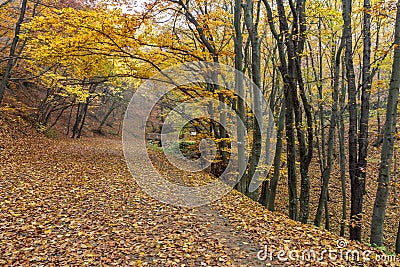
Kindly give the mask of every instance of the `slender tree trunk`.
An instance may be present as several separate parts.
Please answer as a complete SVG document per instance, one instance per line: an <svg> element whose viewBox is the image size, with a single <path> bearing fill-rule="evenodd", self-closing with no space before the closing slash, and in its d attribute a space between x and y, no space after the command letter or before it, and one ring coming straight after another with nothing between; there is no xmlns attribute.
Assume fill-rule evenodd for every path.
<svg viewBox="0 0 400 267"><path fill-rule="evenodd" d="M285 122L284 123L285 117L285 110L284 101L282 104L278 124L277 136L277 140L274 158L274 165L273 163L274 171L273 176L270 182L270 187L269 189L270 193L268 199L268 208L271 212L275 210L275 206L276 192L279 178L280 174L281 161L281 157L283 145L283 137Z"/></svg>
<svg viewBox="0 0 400 267"><path fill-rule="evenodd" d="M364 0L364 13L363 36L363 42L364 46L363 51L362 82L361 110L358 141L359 146L358 157L358 164L356 176L357 180L361 181L363 194L365 194L366 174L367 163L368 143L369 118L370 104L370 94L372 81L371 76L371 35L370 31L371 25L371 7L370 0Z"/></svg>
<svg viewBox="0 0 400 267"><path fill-rule="evenodd" d="M399 223L397 232L396 243L395 252L396 254L400 254L400 223Z"/></svg>
<svg viewBox="0 0 400 267"><path fill-rule="evenodd" d="M380 85L378 85L377 92L377 125L377 129L378 137L376 143L379 144L379 137L381 134L381 116L380 112L381 106L381 89ZM380 79L381 74L379 70L378 73L378 82Z"/></svg>
<svg viewBox="0 0 400 267"><path fill-rule="evenodd" d="M275 114L276 107L277 103L276 98L277 92L280 88L279 83L279 79L276 74L277 74L277 70L275 61L276 49L274 49L274 53L272 57L273 74L272 75L272 89L270 97L270 110L272 114ZM261 194L259 200L260 203L266 207L268 207L268 199L270 198L271 190L271 185L276 169L273 173L269 170L264 172L265 177L270 178L263 182L262 187ZM265 147L266 154L265 156L267 165L271 165L274 163L270 161L275 159L271 159L270 151L271 147L271 136L274 126L275 128L274 116L269 116L268 120L267 135ZM276 136L277 143L275 145L275 150L277 150L279 139L283 137ZM279 123L280 115L278 119L278 125Z"/></svg>
<svg viewBox="0 0 400 267"><path fill-rule="evenodd" d="M115 104L117 103L114 101L112 105L105 115L104 116L99 125L97 130L100 132L102 132L102 128L109 117L114 110L120 106Z"/></svg>
<svg viewBox="0 0 400 267"><path fill-rule="evenodd" d="M377 91L377 113L376 111L377 118L377 129L378 137L381 133L381 110L380 112L381 106L381 88L380 84L378 84ZM375 47L375 51L379 51L378 50L380 46L380 39L381 23L381 19L379 19L377 23L376 38ZM381 77L381 71L379 68L377 78L378 82L380 81ZM374 60L378 59L377 58L377 53L375 53L374 56Z"/></svg>
<svg viewBox="0 0 400 267"><path fill-rule="evenodd" d="M58 122L61 117L64 113L64 111L68 109L71 105L66 105L68 106L63 107L58 115L54 121L47 129L48 130L52 129Z"/></svg>
<svg viewBox="0 0 400 267"><path fill-rule="evenodd" d="M302 125L304 124L298 119L296 123L296 127L298 134L298 138L300 146L299 150L300 154L300 164L301 182L300 205L300 220L303 224L308 222L309 212L310 185L309 168L313 153L313 126L311 108L306 97L305 92L304 84L302 76L300 60L298 57L296 61L297 74L297 78L299 86L301 99L302 99L303 107L305 112L307 125L307 145L306 143L306 139L304 131ZM302 117L299 113L300 117L302 120Z"/></svg>
<svg viewBox="0 0 400 267"><path fill-rule="evenodd" d="M241 25L241 0L235 0L234 18L235 36L235 67L238 72L243 72L243 39ZM239 73L235 77L235 86L236 92L238 96L237 105L237 120L242 121L245 125L244 87L243 77ZM246 169L245 150L244 143L245 129L241 123L237 123L238 162L239 172L244 174ZM245 193L247 190L246 178L242 177L238 177L239 181L237 188L239 192Z"/></svg>
<svg viewBox="0 0 400 267"><path fill-rule="evenodd" d="M328 207L329 199L329 190L326 194L326 198L324 202L325 216L325 230L330 231L330 222L329 205Z"/></svg>
<svg viewBox="0 0 400 267"><path fill-rule="evenodd" d="M342 51L344 47L344 30L340 41L341 42L335 57L334 62L334 83L333 87L332 98L333 102L331 111L330 124L328 136L328 147L326 165L323 172L322 177L323 184L322 185L317 211L314 223L318 228L321 222L324 205L327 207L328 197L328 189L332 166L333 162L333 158L334 138L337 122L338 112L339 90L340 70ZM326 207L326 216L328 216L328 211ZM328 224L330 223L326 222Z"/></svg>
<svg viewBox="0 0 400 267"><path fill-rule="evenodd" d="M340 102L339 130L339 142L340 164L340 176L341 182L342 204L342 219L341 223L340 236L345 236L345 229L347 217L347 205L346 182L346 167L345 144L345 127L344 123L343 114L346 108L345 105L346 96L345 75L345 63L342 58L342 74Z"/></svg>
<svg viewBox="0 0 400 267"><path fill-rule="evenodd" d="M296 152L295 129L294 125L298 125L301 112L299 107L299 103L297 93L296 68L296 48L292 38L292 34L289 29L288 21L286 15L285 6L282 0L277 0L277 6L280 24L280 29L284 36L285 44L287 51L287 61L285 58L285 53L281 59L282 64L284 58L285 66L281 66L281 72L282 76L285 81L285 87L284 92L285 96L286 118L285 116L287 143L287 153L288 175L289 205L289 217L294 220L298 220L298 208L297 185L296 162Z"/></svg>
<svg viewBox="0 0 400 267"><path fill-rule="evenodd" d="M289 91L288 85L285 85L285 105L286 109L285 114L285 121L287 144L287 154L288 176L288 180L289 202L289 217L294 220L298 220L298 209L297 186L296 161L296 156L295 136L293 124L294 124L294 117L291 98Z"/></svg>
<svg viewBox="0 0 400 267"><path fill-rule="evenodd" d="M82 111L82 118L81 123L78 129L78 131L76 137L76 138L80 138L82 133L83 128L86 120L87 112L90 100L90 98L89 96L86 100L86 102L82 105L84 105Z"/></svg>
<svg viewBox="0 0 400 267"><path fill-rule="evenodd" d="M71 107L68 119L67 128L66 136L68 136L70 132L72 117L72 115L74 107L75 100L74 98L72 105L71 103Z"/></svg>
<svg viewBox="0 0 400 267"><path fill-rule="evenodd" d="M363 183L357 176L357 107L357 90L355 80L355 76L353 59L352 24L351 16L352 14L352 0L343 0L343 8L344 32L346 48L345 58L346 66L346 72L348 95L349 123L349 132L348 136L349 142L349 174L351 182L351 216L350 239L361 241L361 227L362 211L363 189Z"/></svg>
<svg viewBox="0 0 400 267"><path fill-rule="evenodd" d="M323 101L322 97L322 59L323 61L322 51L319 52L319 57L320 65L319 76L315 67L312 49L310 42L308 42L310 53L311 68L313 69L314 77L316 81L319 81L317 85L319 94L320 103L318 103L319 108L319 112L318 116L320 120L320 123L318 123L316 114L313 116L315 128L316 138L316 145L318 154L321 177L324 169L326 165L326 158L325 153L326 155L325 142L326 144L325 135L325 120L323 115L324 113L322 102ZM319 41L320 50L322 50L322 40ZM310 92L311 83L308 86L308 91ZM308 68L308 57L307 60L307 70ZM319 134L322 136L320 141ZM321 184L322 186L322 179Z"/></svg>
<svg viewBox="0 0 400 267"><path fill-rule="evenodd" d="M249 184L253 180L258 179L259 173L257 169L261 155L262 145L262 134L261 134L263 127L262 116L263 118L262 109L262 96L260 92L261 84L261 54L260 47L261 41L259 37L257 28L258 26L258 14L255 23L253 17L253 0L247 0L243 6L244 8L244 15L246 26L248 30L251 42L252 60L251 68L252 70L252 79L255 86L253 89L254 116L253 123L253 141L252 150L247 180ZM254 200L257 200L258 196L257 190L253 192L247 192L247 195Z"/></svg>
<svg viewBox="0 0 400 267"><path fill-rule="evenodd" d="M275 114L276 96L276 92L280 85L276 86L276 75L275 52L275 48L274 50L274 54L272 57L272 64L273 68L272 79L272 88L270 97L269 104L271 114ZM266 164L270 166L271 160L270 154L271 144L271 136L273 129L275 126L274 120L274 116L269 116L268 120L268 124L266 137L265 148L265 154ZM267 207L268 200L270 193L270 179L272 175L270 171L264 171L264 176L268 178L262 183L262 188L260 197L259 202L263 205ZM264 73L264 80L266 77L266 73ZM267 59L265 64L268 64Z"/></svg>
<svg viewBox="0 0 400 267"><path fill-rule="evenodd" d="M223 94L219 93L219 98L220 106L219 104L220 119L220 123L219 128L220 138L222 138L222 140L220 143L220 151L223 165L225 166L228 164L228 160L227 143L225 139L227 136L225 128L227 116L226 111L224 111L224 108L225 98ZM216 82L218 79L218 75L216 75Z"/></svg>
<svg viewBox="0 0 400 267"><path fill-rule="evenodd" d="M310 180L309 173L309 167L313 154L313 122L311 108L306 95L302 71L302 55L304 51L306 28L305 0L296 0L296 9L292 11L294 15L293 40L295 48L295 75L299 90L301 101L305 115L307 130L307 136L304 130L303 123L303 118L300 104L295 104L295 109L296 127L299 144L300 166L301 181L300 200L300 209L299 220L303 223L307 223L309 215ZM295 97L295 101L297 101L297 97Z"/></svg>
<svg viewBox="0 0 400 267"><path fill-rule="evenodd" d="M324 169L327 163L326 160L326 150L325 146L326 142L325 137L325 122L324 118L323 99L323 65L322 44L321 28L322 26L322 19L320 16L318 22L319 34L318 38L319 64L319 81L317 85L319 96L319 115L321 131L321 157L322 155L321 161Z"/></svg>
<svg viewBox="0 0 400 267"><path fill-rule="evenodd" d="M272 33L277 42L280 61L279 69L284 83L285 118L287 146L288 191L289 199L289 217L294 220L298 220L298 208L297 185L296 162L295 121L295 111L297 106L297 115L301 114L299 107L299 102L297 96L297 82L296 78L297 72L297 64L296 47L292 38L293 34L289 29L288 22L285 11L285 5L282 0L277 0L277 8L278 12L280 33L277 31L273 22L274 20L272 10L267 0L262 0L267 10L268 22ZM299 122L299 116L297 118Z"/></svg>
<svg viewBox="0 0 400 267"><path fill-rule="evenodd" d="M27 0L23 0L21 4L20 15L18 20L16 24L15 31L12 44L11 45L9 56L6 68L1 81L0 84L0 105L2 101L4 96L4 93L8 83L14 63L17 46L19 41L19 37L21 26L23 22L25 16L27 4Z"/></svg>
<svg viewBox="0 0 400 267"><path fill-rule="evenodd" d="M75 138L78 134L80 123L82 116L82 106L84 105L83 103L79 103L77 107L75 122L72 131L72 138Z"/></svg>
<svg viewBox="0 0 400 267"><path fill-rule="evenodd" d="M390 179L391 163L393 154L395 127L396 129L396 121L397 107L399 95L400 79L400 0L397 3L397 12L395 28L395 40L394 57L388 99L387 103L386 116L380 165L378 181L378 187L374 204L371 229L370 243L381 246L383 242L383 238L384 222L388 197Z"/></svg>

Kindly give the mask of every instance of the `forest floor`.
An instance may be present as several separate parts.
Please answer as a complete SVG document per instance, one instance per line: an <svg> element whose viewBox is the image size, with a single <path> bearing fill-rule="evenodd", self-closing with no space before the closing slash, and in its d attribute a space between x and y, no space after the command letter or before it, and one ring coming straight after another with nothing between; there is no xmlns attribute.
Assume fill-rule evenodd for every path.
<svg viewBox="0 0 400 267"><path fill-rule="evenodd" d="M309 225L302 225L279 213L272 213L237 192L233 191L215 203L197 208L182 208L161 203L147 195L138 187L127 168L119 139L94 138L77 140L63 139L51 139L37 133L21 118L0 118L0 265L27 266L91 265L96 266L286 266L355 266L354 262L343 257L329 260L327 253L322 260L315 259L301 260L302 251L311 249L320 254L323 250L336 249L340 237ZM345 245L345 250L372 251L371 262L363 262L364 266L400 266L400 262L386 262L376 259L376 255L385 256L382 252L362 244L341 240ZM280 250L301 254L299 259L278 260L276 253ZM273 256L264 261L258 259L257 253L266 246ZM162 165L164 159L153 150L154 164ZM180 173L170 170L170 176L179 178ZM134 170L136 175L146 175L142 169ZM201 173L197 179L204 179Z"/></svg>
<svg viewBox="0 0 400 267"><path fill-rule="evenodd" d="M375 122L371 122L369 137L371 141L368 147L367 167L366 172L367 176L366 185L366 193L363 200L362 235L362 240L369 241L374 202L376 194L377 180L379 173L379 168L381 148L372 145L377 139L377 127ZM394 159L392 165L392 182L390 187L385 220L384 239L384 245L387 251L395 252L396 237L399 223L400 207L400 179L399 161L400 153L400 134L395 142ZM334 157L333 165L329 187L329 205L330 231L339 235L342 221L342 205L343 201L340 174L339 157ZM316 150L310 166L310 210L309 223L312 224L315 217L321 190L321 181L322 173L319 167L319 158ZM276 200L276 211L283 213L287 213L288 207L288 200L287 179L280 179L277 187L283 189L278 192ZM350 214L351 187L348 172L348 165L346 162L346 197L347 211L345 223L346 236L349 236ZM325 227L325 216L323 216L321 226ZM346 158L348 153L346 144ZM336 145L335 150L339 149ZM338 154L337 150L334 155ZM301 194L299 189L298 195ZM347 143L347 137L345 141Z"/></svg>

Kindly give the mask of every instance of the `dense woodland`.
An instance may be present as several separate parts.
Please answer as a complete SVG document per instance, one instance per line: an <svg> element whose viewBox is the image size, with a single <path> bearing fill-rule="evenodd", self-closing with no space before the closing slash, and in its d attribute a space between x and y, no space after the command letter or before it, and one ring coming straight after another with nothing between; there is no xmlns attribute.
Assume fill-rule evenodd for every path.
<svg viewBox="0 0 400 267"><path fill-rule="evenodd" d="M159 133L165 114L180 102L203 95L210 95L232 107L245 124L251 143L249 149L239 147L238 156L239 168L246 171L236 189L272 211L278 211L303 224L311 224L351 239L372 244L389 252L400 253L399 188L399 134L396 127L400 81L400 2L395 0L331 1L307 0L157 0L124 2L21 0L3 0L0 4L0 90L1 112L17 110L40 131L50 136L77 138L96 135L120 135L123 117L130 98L141 83L166 68L185 62L206 61L229 65L244 73L262 90L274 117L265 128L276 128L275 153L270 171L266 172L257 168L263 147L267 145L261 138L261 129L254 123L257 112L262 113L262 101L257 93L252 94L253 112L238 95L243 95L244 82L238 78L235 82L235 94L217 87L201 85L177 89L160 103L160 108L147 124L148 132ZM214 119L195 124L204 135L214 139L218 145L218 154L210 171L218 175L227 160L229 137L219 123L227 118L221 113L212 115ZM249 192L250 179L257 171L264 181L258 191ZM238 142L243 142L245 128L237 126ZM244 161L245 153L251 154L248 166Z"/></svg>

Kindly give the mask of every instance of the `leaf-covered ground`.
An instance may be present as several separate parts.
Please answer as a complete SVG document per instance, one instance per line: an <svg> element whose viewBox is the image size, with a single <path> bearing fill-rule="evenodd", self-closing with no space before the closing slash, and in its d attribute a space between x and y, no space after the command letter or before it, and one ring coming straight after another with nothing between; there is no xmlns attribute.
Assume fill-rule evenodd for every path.
<svg viewBox="0 0 400 267"><path fill-rule="evenodd" d="M236 192L232 192L219 201L208 206L197 208L181 208L163 204L146 195L136 184L126 166L122 151L121 141L117 139L85 139L81 140L49 139L36 134L25 127L19 127L22 122L8 122L0 121L0 265L29 266L89 265L94 266L265 266L273 265L300 266L355 266L345 260L329 260L327 256L321 261L279 261L276 257L262 261L257 258L257 252L266 246L277 251L282 249L298 251L311 248L317 251L336 248L339 237L311 226L305 226L290 220L284 215L268 212L262 207ZM397 262L387 263L374 261L363 266L400 266ZM371 248L350 242L347 248L363 250ZM162 164L164 158L153 151L155 164ZM180 171L168 170L169 175L179 178ZM147 175L138 168L135 175ZM196 179L204 179L200 173Z"/></svg>

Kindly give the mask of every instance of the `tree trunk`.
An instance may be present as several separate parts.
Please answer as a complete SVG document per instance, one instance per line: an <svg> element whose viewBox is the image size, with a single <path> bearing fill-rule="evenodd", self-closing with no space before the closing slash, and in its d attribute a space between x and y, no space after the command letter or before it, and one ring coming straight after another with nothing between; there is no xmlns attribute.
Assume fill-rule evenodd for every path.
<svg viewBox="0 0 400 267"><path fill-rule="evenodd" d="M300 200L300 221L307 224L309 215L309 204L310 188L309 165L310 165L313 153L313 126L311 108L306 97L305 92L301 69L300 58L296 58L296 63L297 73L296 73L300 91L300 95L302 100L303 107L306 115L307 129L307 145L303 128L302 115L297 112L295 114L299 114L299 118L296 121L296 127L298 134L300 158L301 189Z"/></svg>
<svg viewBox="0 0 400 267"><path fill-rule="evenodd" d="M326 142L325 135L324 111L323 106L323 65L322 44L322 38L321 34L322 20L320 16L318 22L319 34L318 38L319 64L319 81L317 85L319 96L319 115L321 131L321 157L322 155L321 161L324 169L327 163L326 160L326 150L325 146Z"/></svg>
<svg viewBox="0 0 400 267"><path fill-rule="evenodd" d="M326 197L324 202L325 216L325 230L330 231L330 217L328 204L329 202L329 190L326 194Z"/></svg>
<svg viewBox="0 0 400 267"><path fill-rule="evenodd" d="M84 105L83 103L79 103L77 107L76 116L75 122L72 131L72 138L75 138L78 134L80 124L82 117L82 106Z"/></svg>
<svg viewBox="0 0 400 267"><path fill-rule="evenodd" d="M334 62L334 84L333 88L332 97L333 102L331 111L330 124L328 136L328 148L326 161L326 165L322 175L322 180L323 182L320 195L319 200L316 216L314 222L315 226L319 227L321 222L324 205L327 207L328 203L328 189L331 172L333 161L333 156L334 138L337 122L338 111L339 89L340 74L340 70L342 51L344 47L344 32L343 32L340 45L337 52ZM326 216L328 216L328 209L326 208ZM329 222L326 223L329 224Z"/></svg>
<svg viewBox="0 0 400 267"><path fill-rule="evenodd" d="M61 108L60 112L57 117L56 117L54 121L47 129L48 130L52 129L58 122L61 117L68 108L72 106L70 105L68 105L66 106L62 108Z"/></svg>
<svg viewBox="0 0 400 267"><path fill-rule="evenodd" d="M342 74L341 89L340 104L339 127L338 126L339 133L338 135L339 137L340 174L341 183L342 203L342 218L341 225L340 236L345 236L345 228L347 217L347 205L346 182L346 167L345 144L345 128L344 124L343 113L345 112L346 106L345 102L346 98L345 74L345 63L342 58Z"/></svg>
<svg viewBox="0 0 400 267"><path fill-rule="evenodd" d="M252 79L254 84L253 91L254 114L253 121L253 139L252 150L248 174L247 181L248 185L252 180L254 181L258 179L259 173L257 170L261 154L262 146L262 134L261 134L263 127L262 116L263 118L262 109L262 95L260 94L261 80L261 54L260 47L261 41L258 35L257 22L255 24L253 17L253 0L247 0L243 6L244 8L244 15L246 26L248 30L251 42L252 60L251 59ZM257 190L255 191L245 193L254 200L257 200L258 196ZM258 16L255 20L258 21Z"/></svg>
<svg viewBox="0 0 400 267"><path fill-rule="evenodd" d="M381 135L381 112L380 110L382 106L381 103L381 86L382 85L378 84L377 91L377 108L376 114L377 122L377 130L378 136ZM379 51L380 45L380 39L381 23L381 19L379 19L377 23L376 37L375 46L375 51ZM381 79L381 70L379 69L378 71L377 80L380 81ZM374 56L374 60L376 60L378 58L377 53L375 53Z"/></svg>
<svg viewBox="0 0 400 267"><path fill-rule="evenodd" d="M293 124L294 124L294 117L291 98L289 91L288 85L285 85L285 105L286 109L285 114L285 121L287 144L287 153L288 175L288 181L289 203L289 217L294 220L298 220L298 209L297 186L296 161L295 154L296 156L295 136Z"/></svg>
<svg viewBox="0 0 400 267"><path fill-rule="evenodd" d="M90 100L90 97L88 97L85 102L82 110L82 120L76 136L76 138L80 138L82 133L83 128L86 120L87 112Z"/></svg>
<svg viewBox="0 0 400 267"><path fill-rule="evenodd" d="M352 13L352 0L343 0L343 10L342 14L344 22L343 29L344 27L344 32L346 48L345 58L348 95L349 123L349 174L351 182L351 216L350 239L361 241L361 226L363 191L363 183L357 176L357 90L355 80L355 76L353 58L353 50L351 17Z"/></svg>
<svg viewBox="0 0 400 267"><path fill-rule="evenodd" d="M104 116L99 125L97 130L101 133L102 132L102 128L109 117L114 110L120 106L118 105L116 105L116 101L113 101L112 105L105 115Z"/></svg>
<svg viewBox="0 0 400 267"><path fill-rule="evenodd" d="M383 238L384 222L388 197L390 179L391 163L393 154L394 138L396 123L397 106L399 97L400 77L400 0L397 2L397 12L395 28L395 36L394 57L387 105L386 114L386 119L384 129L383 143L382 147L381 158L378 181L378 187L374 204L371 229L370 243L381 246L383 242Z"/></svg>
<svg viewBox="0 0 400 267"><path fill-rule="evenodd" d="M296 0L296 8L292 12L294 17L292 38L292 42L294 46L294 68L294 76L298 85L301 101L305 115L307 127L307 140L303 125L302 110L297 98L297 88L293 87L294 104L295 117L296 125L297 137L299 144L300 168L301 179L300 202L300 209L299 220L303 223L307 223L309 215L309 206L310 186L309 167L313 153L313 123L311 109L306 95L302 72L302 55L304 51L306 26L305 4L305 0Z"/></svg>
<svg viewBox="0 0 400 267"><path fill-rule="evenodd" d="M395 252L396 254L400 254L400 222L398 228L397 232L396 243Z"/></svg>
<svg viewBox="0 0 400 267"><path fill-rule="evenodd" d="M15 60L15 55L17 47L19 41L19 37L21 26L23 22L25 16L27 4L27 0L23 0L21 4L20 16L16 24L15 31L12 44L11 45L9 56L7 63L7 65L0 84L0 105L2 101L4 96L5 90L7 86Z"/></svg>
<svg viewBox="0 0 400 267"><path fill-rule="evenodd" d="M241 0L235 0L234 20L235 34L235 67L238 73L243 71L243 39L241 25ZM235 86L236 92L238 96L237 105L237 120L242 121L244 125L245 123L244 88L243 76L239 73L235 77ZM246 169L245 150L244 144L245 140L245 129L241 123L237 123L237 130L238 158L238 164L239 172L244 174ZM238 177L239 181L237 188L239 192L244 193L247 191L246 179L242 176L243 177Z"/></svg>
<svg viewBox="0 0 400 267"><path fill-rule="evenodd" d="M276 98L277 92L280 88L279 83L279 79L276 74L277 72L275 60L276 50L275 48L272 57L272 64L273 68L272 81L272 89L269 101L270 103L269 107L272 114L275 114L275 107L277 103ZM270 169L269 171L264 171L264 176L270 178L262 183L262 188L260 197L259 202L266 207L268 207L269 198L270 198L272 181L276 171L274 168L273 174ZM267 135L265 147L266 155L265 153L266 163L268 166L274 164L271 160L270 150L271 148L271 135L274 127L276 126L274 120L274 116L269 116L268 120ZM282 142L282 138L283 126L281 132L282 133L278 133L276 138L277 142L275 146L275 153L280 145L279 158L281 155L282 144L278 145L279 142ZM283 116L281 109L278 121L278 125L280 120L281 115ZM272 160L275 160L276 152ZM279 162L278 168L280 168L280 164ZM276 185L275 190L274 195L276 192ZM283 120L282 124L285 122ZM275 199L275 195L273 196Z"/></svg>
<svg viewBox="0 0 400 267"><path fill-rule="evenodd" d="M275 206L276 192L279 178L280 174L281 156L282 152L283 134L284 129L285 109L284 103L282 103L278 124L277 136L277 140L274 158L274 165L273 163L274 171L273 176L270 182L270 186L269 190L270 192L268 199L268 208L271 212L275 210Z"/></svg>
<svg viewBox="0 0 400 267"><path fill-rule="evenodd" d="M267 0L262 0L267 10L268 21L272 33L278 44L278 48L281 65L280 70L285 85L284 89L286 110L285 115L287 146L289 199L289 214L292 219L298 219L297 208L297 191L296 160L296 150L294 126L295 124L299 146L300 170L301 177L300 210L300 221L304 223L308 223L309 209L309 193L310 189L309 172L309 167L313 153L313 125L311 108L306 95L304 83L302 75L302 57L304 48L306 27L305 1L301 0L297 0L295 6L292 1L288 5L281 0L277 0L277 7L279 22L280 33L278 33L273 22L273 15L272 10ZM293 19L289 28L289 21L286 15L286 7L289 6ZM306 116L307 128L307 136L304 130L302 113L303 108ZM298 100L300 91L301 102Z"/></svg>
<svg viewBox="0 0 400 267"><path fill-rule="evenodd" d="M296 56L295 51L295 47L292 38L292 34L290 33L287 18L285 12L285 6L282 0L277 0L277 6L280 24L280 30L284 38L285 44L287 51L287 60L286 58L286 54L283 47L279 48L281 63L280 71L285 83L284 90L286 112L285 110L285 121L287 144L288 183L289 201L289 217L294 220L298 220L298 208L297 185L296 160L295 123L295 106L299 104L297 96L296 69L295 60ZM278 37L278 43L282 38L283 37Z"/></svg>
<svg viewBox="0 0 400 267"><path fill-rule="evenodd" d="M372 80L370 70L371 72L371 35L370 31L371 25L371 7L370 0L364 0L364 9L363 42L364 46L363 51L362 82L361 110L359 129L358 143L359 147L358 156L358 164L356 176L356 180L359 180L362 184L362 190L365 195L366 173L367 164L368 140L369 121L370 101L370 96Z"/></svg>

